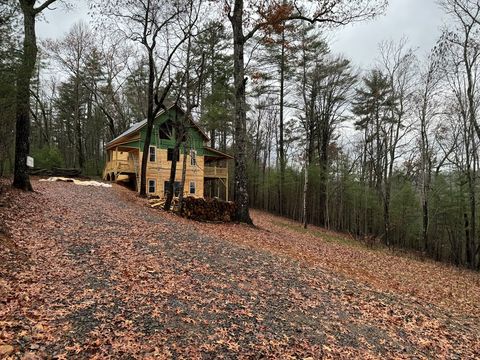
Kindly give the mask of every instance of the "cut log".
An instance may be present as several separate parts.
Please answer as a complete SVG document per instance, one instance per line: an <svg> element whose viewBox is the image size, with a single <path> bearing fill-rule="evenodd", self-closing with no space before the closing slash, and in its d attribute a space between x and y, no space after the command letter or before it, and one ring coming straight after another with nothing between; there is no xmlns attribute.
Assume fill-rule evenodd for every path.
<svg viewBox="0 0 480 360"><path fill-rule="evenodd" d="M151 204L150 206L153 208L160 206L163 206L165 202L163 201L164 202L159 202Z"/></svg>

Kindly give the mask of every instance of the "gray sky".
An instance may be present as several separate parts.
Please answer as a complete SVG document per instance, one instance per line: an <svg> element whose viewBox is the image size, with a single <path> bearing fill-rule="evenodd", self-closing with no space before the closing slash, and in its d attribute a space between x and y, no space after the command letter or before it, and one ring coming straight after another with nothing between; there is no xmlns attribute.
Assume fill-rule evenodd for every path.
<svg viewBox="0 0 480 360"><path fill-rule="evenodd" d="M386 15L368 22L353 24L336 31L331 37L331 44L333 52L344 54L359 66L365 68L373 65L378 53L378 43L384 40L400 40L404 35L408 38L410 46L419 49L419 56L426 54L434 45L440 34L440 28L443 23L442 12L434 0L391 0ZM62 36L77 21L81 19L88 20L86 1L76 1L76 8L67 12L58 4L54 10L45 11L45 21L38 23L37 30L40 38L44 39L51 37L56 38Z"/></svg>
<svg viewBox="0 0 480 360"><path fill-rule="evenodd" d="M367 67L375 62L378 51L378 45L381 41L388 40L398 41L403 37L407 38L411 47L419 49L419 57L427 54L435 44L440 35L440 28L444 22L442 11L434 0L390 0L390 4L385 15L368 22L354 24L343 28L334 34L331 45L334 52L344 54L356 64L362 67Z"/></svg>

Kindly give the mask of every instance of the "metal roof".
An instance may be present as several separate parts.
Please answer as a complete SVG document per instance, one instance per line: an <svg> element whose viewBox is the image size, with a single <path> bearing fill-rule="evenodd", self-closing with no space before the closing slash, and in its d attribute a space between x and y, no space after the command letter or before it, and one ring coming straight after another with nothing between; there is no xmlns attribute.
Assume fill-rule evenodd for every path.
<svg viewBox="0 0 480 360"><path fill-rule="evenodd" d="M144 126L147 122L146 118L145 120L135 123L128 129L115 138L109 142L108 141L107 146L122 138L135 132Z"/></svg>

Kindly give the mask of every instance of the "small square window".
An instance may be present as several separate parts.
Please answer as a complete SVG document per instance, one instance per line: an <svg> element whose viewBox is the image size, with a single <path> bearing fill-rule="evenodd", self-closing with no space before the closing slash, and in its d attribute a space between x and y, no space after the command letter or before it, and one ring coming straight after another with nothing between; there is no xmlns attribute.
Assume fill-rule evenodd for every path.
<svg viewBox="0 0 480 360"><path fill-rule="evenodd" d="M193 181L191 181L190 184L190 188L189 190L190 194L195 194L196 190L196 183Z"/></svg>
<svg viewBox="0 0 480 360"><path fill-rule="evenodd" d="M156 160L156 147L154 146L150 146L149 149L149 161L151 162L155 162Z"/></svg>
<svg viewBox="0 0 480 360"><path fill-rule="evenodd" d="M148 182L148 192L151 193L156 193L156 181L151 179Z"/></svg>
<svg viewBox="0 0 480 360"><path fill-rule="evenodd" d="M196 166L197 164L196 158L197 152L196 150L191 150L190 152L191 162L191 166Z"/></svg>

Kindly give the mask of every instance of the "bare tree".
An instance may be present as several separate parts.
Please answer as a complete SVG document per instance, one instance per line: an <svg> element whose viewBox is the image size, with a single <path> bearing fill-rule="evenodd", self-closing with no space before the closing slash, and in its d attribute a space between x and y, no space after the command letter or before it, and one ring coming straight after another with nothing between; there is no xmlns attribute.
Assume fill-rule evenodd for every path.
<svg viewBox="0 0 480 360"><path fill-rule="evenodd" d="M182 23L177 21L179 17L185 14L187 9L185 2L181 1L141 0L131 1L110 0L99 2L102 14L110 18L115 23L117 34L140 45L146 51L148 66L147 101L147 122L141 166L140 189L140 196L146 196L146 171L154 121L161 109L165 108L164 103L173 83L173 79L169 77L169 68L175 54L180 47L189 37L188 23ZM166 34L169 29L176 32L177 36L169 38L165 46L161 47L161 36Z"/></svg>
<svg viewBox="0 0 480 360"><path fill-rule="evenodd" d="M388 79L392 96L390 121L386 121L381 128L384 143L385 157L383 164L383 192L382 190L384 210L385 242L390 246L391 239L390 234L391 230L390 221L390 208L392 180L395 162L400 155L399 150L401 140L406 136L411 128L411 125L406 124L407 117L412 110L412 99L414 92L414 73L416 60L412 49L407 48L405 38L398 43L385 42L380 45L380 50L382 58L382 65Z"/></svg>
<svg viewBox="0 0 480 360"><path fill-rule="evenodd" d="M416 90L415 97L415 115L419 120L420 156L421 191L422 213L422 235L424 251L429 253L431 245L429 239L430 215L430 209L429 200L431 188L433 165L433 146L431 142L431 134L435 118L439 113L437 100L439 88L438 63L433 55L429 57L425 68L420 75L419 84Z"/></svg>
<svg viewBox="0 0 480 360"><path fill-rule="evenodd" d="M86 83L84 74L88 59L94 48L94 38L93 34L84 22L77 22L63 39L56 41L49 42L47 46L61 66L67 70L72 77L74 89L73 94L74 113L73 120L74 124L75 144L77 153L78 165L82 170L84 168L85 158L83 128L81 112L81 92L82 88Z"/></svg>

